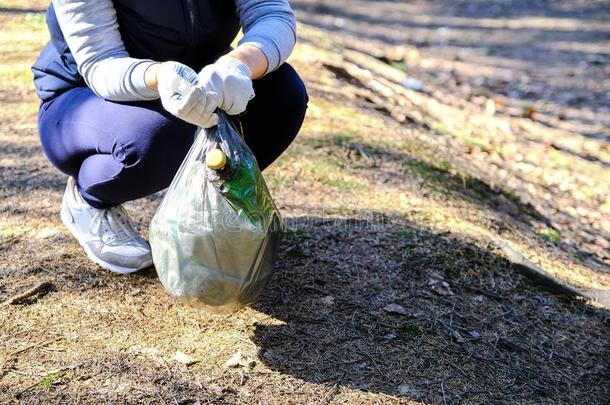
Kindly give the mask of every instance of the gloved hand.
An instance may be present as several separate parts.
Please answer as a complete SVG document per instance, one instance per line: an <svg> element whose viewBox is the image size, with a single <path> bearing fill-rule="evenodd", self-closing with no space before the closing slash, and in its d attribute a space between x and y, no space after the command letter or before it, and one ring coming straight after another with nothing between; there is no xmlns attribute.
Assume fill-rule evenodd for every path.
<svg viewBox="0 0 610 405"><path fill-rule="evenodd" d="M218 124L218 115L214 112L219 105L217 92L208 91L204 88L197 85L197 75L194 70L183 64L176 62L165 62L160 65L157 74L157 84L160 97L163 107L169 112L185 121L203 128L208 128Z"/></svg>
<svg viewBox="0 0 610 405"><path fill-rule="evenodd" d="M238 59L230 56L223 56L214 63L204 67L198 76L198 87L205 89L205 92L215 92L218 96L218 104L221 109L231 115L239 114L245 111L247 104L255 96L252 84L250 68Z"/></svg>

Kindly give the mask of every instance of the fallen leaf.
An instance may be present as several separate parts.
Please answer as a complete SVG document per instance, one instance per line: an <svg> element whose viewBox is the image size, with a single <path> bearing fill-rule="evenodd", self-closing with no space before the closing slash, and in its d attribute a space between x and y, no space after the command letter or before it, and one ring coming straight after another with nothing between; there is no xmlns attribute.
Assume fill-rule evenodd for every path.
<svg viewBox="0 0 610 405"><path fill-rule="evenodd" d="M181 363L187 366L189 366L199 361L199 360L195 359L192 357L180 351L176 351L174 358L177 362Z"/></svg>
<svg viewBox="0 0 610 405"><path fill-rule="evenodd" d="M441 276L437 275L432 275L429 279L428 285L432 291L442 296L449 296L454 295L450 287L449 283L444 280Z"/></svg>
<svg viewBox="0 0 610 405"><path fill-rule="evenodd" d="M390 313L403 315L407 315L407 311L404 307L400 305L395 303L392 303L387 305L382 309L386 312Z"/></svg>
<svg viewBox="0 0 610 405"><path fill-rule="evenodd" d="M225 366L230 367L238 367L240 364L242 357L242 350L240 349L235 353L226 361Z"/></svg>
<svg viewBox="0 0 610 405"><path fill-rule="evenodd" d="M447 282L443 282L436 284L431 287L431 290L439 295L444 296L453 296L454 294L449 285Z"/></svg>

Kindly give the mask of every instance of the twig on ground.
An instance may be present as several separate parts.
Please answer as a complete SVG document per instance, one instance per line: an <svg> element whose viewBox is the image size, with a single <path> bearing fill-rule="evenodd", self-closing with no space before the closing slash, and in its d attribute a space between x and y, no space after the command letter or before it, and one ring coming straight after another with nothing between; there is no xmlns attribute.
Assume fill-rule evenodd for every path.
<svg viewBox="0 0 610 405"><path fill-rule="evenodd" d="M43 377L59 373L70 370L73 370L82 367L85 363L83 362L81 363L76 363L62 367L48 371L42 374L41 376Z"/></svg>
<svg viewBox="0 0 610 405"><path fill-rule="evenodd" d="M11 356L15 356L21 353L31 349L43 347L60 340L63 338L61 337L60 337L48 340L39 343L35 343L27 346L12 353L11 352Z"/></svg>
<svg viewBox="0 0 610 405"><path fill-rule="evenodd" d="M443 401L445 405L447 405L447 403L444 387L444 379L441 383L441 390L443 398Z"/></svg>
<svg viewBox="0 0 610 405"><path fill-rule="evenodd" d="M37 382L34 383L28 386L19 392L15 394L15 398L18 399L26 392L33 388L39 384L38 380Z"/></svg>
<svg viewBox="0 0 610 405"><path fill-rule="evenodd" d="M54 285L47 281L45 281L32 288L31 288L20 294L14 296L10 298L6 301L2 303L0 307L5 307L11 305L15 305L20 304L35 296L39 295L41 296L47 293Z"/></svg>
<svg viewBox="0 0 610 405"><path fill-rule="evenodd" d="M61 337L29 345L10 354L8 358L5 361L0 369L0 380L8 373L12 371L17 371L12 368L16 362L16 358L15 356L28 350L35 348L39 348L55 342L62 339Z"/></svg>
<svg viewBox="0 0 610 405"><path fill-rule="evenodd" d="M508 314L512 313L515 310L512 308L508 310L497 314L491 315L482 319L480 322L482 323L480 324L485 324L491 321L492 320L503 317Z"/></svg>

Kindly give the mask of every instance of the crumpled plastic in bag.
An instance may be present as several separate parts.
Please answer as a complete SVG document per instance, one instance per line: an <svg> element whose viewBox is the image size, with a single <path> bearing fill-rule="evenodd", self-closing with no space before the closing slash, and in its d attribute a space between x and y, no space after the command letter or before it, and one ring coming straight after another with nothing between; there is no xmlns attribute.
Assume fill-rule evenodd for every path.
<svg viewBox="0 0 610 405"><path fill-rule="evenodd" d="M283 233L284 223L272 199L253 154L244 141L238 121L219 111L219 125L208 129L198 129L194 143L174 178L151 222L149 235L155 267L161 282L170 295L190 305L202 307L213 312L230 313L256 300L271 277L276 253ZM207 167L206 158L213 149L220 149L226 157L226 164L220 171Z"/></svg>

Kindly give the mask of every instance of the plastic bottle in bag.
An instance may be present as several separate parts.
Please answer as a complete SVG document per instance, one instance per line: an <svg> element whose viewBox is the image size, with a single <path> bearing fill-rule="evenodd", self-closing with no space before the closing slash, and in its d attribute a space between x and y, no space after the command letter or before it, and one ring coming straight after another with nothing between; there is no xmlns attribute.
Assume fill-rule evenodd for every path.
<svg viewBox="0 0 610 405"><path fill-rule="evenodd" d="M235 122L220 111L218 126L209 129L199 130L192 147L171 184L151 223L150 238L155 266L161 282L171 295L189 304L202 306L214 312L232 312L253 301L259 296L272 274L274 260L283 230L283 221L272 199L253 155L245 143Z"/></svg>

